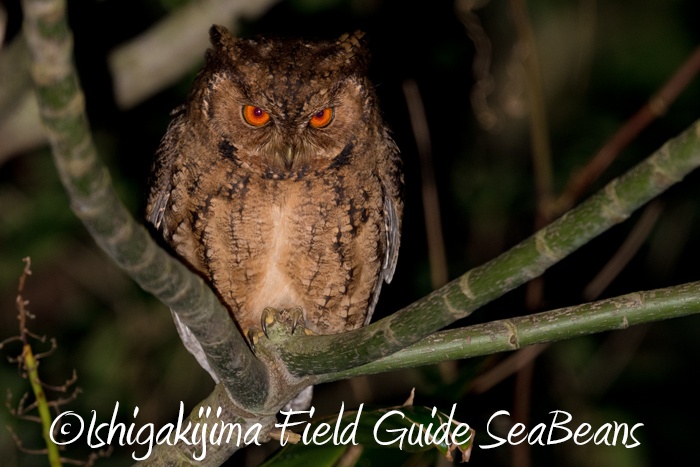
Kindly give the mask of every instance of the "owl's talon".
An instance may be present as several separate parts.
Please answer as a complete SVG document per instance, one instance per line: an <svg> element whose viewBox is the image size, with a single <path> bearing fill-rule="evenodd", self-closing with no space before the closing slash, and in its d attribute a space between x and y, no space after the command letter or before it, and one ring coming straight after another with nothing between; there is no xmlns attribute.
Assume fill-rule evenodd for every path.
<svg viewBox="0 0 700 467"><path fill-rule="evenodd" d="M254 354L255 352L255 345L257 342L259 338L260 332L257 326L251 326L248 330L246 334L249 344Z"/></svg>
<svg viewBox="0 0 700 467"><path fill-rule="evenodd" d="M295 307L289 311L292 321L292 328L291 333L293 335L299 323L301 323L305 328L305 324L302 307Z"/></svg>
<svg viewBox="0 0 700 467"><path fill-rule="evenodd" d="M261 315L261 327L263 332L265 336L269 339L267 331L267 326L272 323L276 320L277 310L271 307L266 307L263 311Z"/></svg>

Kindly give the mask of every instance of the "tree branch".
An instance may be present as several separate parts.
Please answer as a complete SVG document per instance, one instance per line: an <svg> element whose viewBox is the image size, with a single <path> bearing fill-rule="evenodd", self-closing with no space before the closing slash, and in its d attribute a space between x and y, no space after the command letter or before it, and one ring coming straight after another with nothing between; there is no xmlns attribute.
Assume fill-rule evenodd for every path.
<svg viewBox="0 0 700 467"><path fill-rule="evenodd" d="M0 51L0 142L0 166L15 153L34 147L44 142L46 138L39 125L39 112L35 97L32 92L28 49L24 38L20 34L10 44L6 44Z"/></svg>
<svg viewBox="0 0 700 467"><path fill-rule="evenodd" d="M448 360L468 358L514 350L535 344L554 342L590 334L629 327L634 325L684 316L700 312L700 282L693 282L673 287L634 293L590 303L504 320L500 320L436 333L413 345L380 360L348 370L319 376L319 383L437 363Z"/></svg>
<svg viewBox="0 0 700 467"><path fill-rule="evenodd" d="M164 88L174 83L202 59L204 50L209 46L208 35L204 34L213 23L223 24L235 31L236 21L242 17L259 17L280 0L200 0L191 2L175 11L140 35L118 47L109 54L109 65L114 83L115 98L120 108L129 109Z"/></svg>
<svg viewBox="0 0 700 467"><path fill-rule="evenodd" d="M200 444L189 445L179 440L173 445L165 443L154 446L153 451L147 459L137 463L132 467L190 467L194 464L198 467L217 467L222 464L241 447L245 447L244 442L244 436L253 425L259 422L262 426L257 441L264 441L268 439L268 433L274 426L276 419L274 415L268 415L260 416L243 411L232 403L222 385L218 384L210 395L194 408L182 425L183 431L192 422L192 429L182 436L191 441L194 435L194 428L199 422L201 435L194 438L200 440ZM225 442L230 430L226 429L222 442L214 444L211 439L212 429L217 424L219 429L213 439L216 440L225 431L221 423L240 424L241 439L240 446L236 443L238 436L238 430L231 429L231 437L230 442ZM203 459L197 460L203 456L201 438L204 434L202 430L206 422L208 429L206 443L206 452ZM217 415L218 408L222 409L221 413ZM211 409L208 417L206 409ZM171 440L176 437L173 433Z"/></svg>
<svg viewBox="0 0 700 467"><path fill-rule="evenodd" d="M214 23L224 24L234 33L240 18L260 17L279 0L259 0L252 2L245 0L201 0L192 2L176 10L144 33L118 46L109 53L108 62L114 86L114 95L118 106L123 109L132 108L181 78L203 59L203 51L208 47L208 36L204 32ZM45 143L46 139L39 123L39 111L30 88L26 51L23 39L17 39L0 51L0 142L0 164L19 152L29 150ZM21 48L21 56L14 52Z"/></svg>
<svg viewBox="0 0 700 467"><path fill-rule="evenodd" d="M335 336L304 336L284 342L268 344L278 346L283 359L292 373L298 375L331 373L366 364L395 352L470 314L475 310L509 291L542 274L545 270L612 226L626 219L632 212L676 183L700 164L700 120L677 137L669 141L653 154L580 205L497 258L468 272L445 286L392 315L364 328Z"/></svg>
<svg viewBox="0 0 700 467"><path fill-rule="evenodd" d="M269 384L267 371L262 362L253 356L222 304L201 279L155 244L145 228L137 223L115 195L107 169L99 160L92 139L85 110L84 99L72 61L72 36L65 18L65 0L23 0L24 30L32 57L32 77L35 83L42 118L61 179L70 197L72 209L83 222L99 245L142 287L173 309L199 340L211 364L235 402L250 410L262 408L268 393Z"/></svg>
<svg viewBox="0 0 700 467"><path fill-rule="evenodd" d="M554 203L554 211L562 212L570 208L585 191L605 170L628 145L650 124L657 118L663 116L669 107L700 71L700 46L698 46L667 82L632 116L610 137L595 155L589 161L586 166L573 176L558 199Z"/></svg>

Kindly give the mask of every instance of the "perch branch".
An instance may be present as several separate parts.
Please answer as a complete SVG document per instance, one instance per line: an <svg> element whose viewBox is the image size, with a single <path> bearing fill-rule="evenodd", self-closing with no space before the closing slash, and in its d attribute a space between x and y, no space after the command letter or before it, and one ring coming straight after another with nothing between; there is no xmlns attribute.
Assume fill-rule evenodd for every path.
<svg viewBox="0 0 700 467"><path fill-rule="evenodd" d="M500 320L436 333L397 353L360 367L320 376L317 382L328 382L357 376L384 372L437 363L452 359L462 359L514 350L527 346L558 341L595 333L625 328L634 325L684 316L700 312L700 281L673 287L634 293L590 303L504 320Z"/></svg>
<svg viewBox="0 0 700 467"><path fill-rule="evenodd" d="M199 467L218 467L239 449L236 442L238 430L231 429L231 442L226 442L227 429L221 443L215 444L208 438L206 444L206 454L203 460L196 460L202 457L202 444L187 444L178 439L174 446L167 443L154 446L153 451L147 459L137 463L132 467L191 467L195 465ZM267 439L269 431L273 428L276 420L274 415L257 416L240 410L231 401L222 385L218 384L210 395L194 408L182 425L184 430L191 422L193 427L199 422L200 429L206 423L210 430L216 425L223 430L221 422L241 425L241 447L243 447L244 436L255 423L260 423L262 427L258 439L262 441ZM185 435L190 441L194 435ZM219 406L222 410L221 414L217 416ZM208 417L206 412L209 407L211 410ZM215 433L217 437L223 432L219 431ZM207 435L213 432L209 431Z"/></svg>
<svg viewBox="0 0 700 467"><path fill-rule="evenodd" d="M173 310L192 331L200 342L211 364L236 402L251 410L262 407L268 392L268 377L264 364L254 357L223 306L201 279L155 244L145 228L137 223L119 200L114 192L107 169L99 160L89 129L84 99L72 61L72 35L65 18L65 0L23 0L24 31L32 58L31 74L34 81L42 118L62 182L70 197L72 209L83 222L98 244L143 288L152 293Z"/></svg>
<svg viewBox="0 0 700 467"><path fill-rule="evenodd" d="M283 359L292 373L300 375L336 372L363 365L393 353L472 313L476 309L540 275L548 268L614 225L626 219L632 212L676 183L700 164L700 120L677 137L669 141L653 154L580 205L500 256L483 265L469 271L445 286L392 315L364 328L334 336L302 336L279 345Z"/></svg>

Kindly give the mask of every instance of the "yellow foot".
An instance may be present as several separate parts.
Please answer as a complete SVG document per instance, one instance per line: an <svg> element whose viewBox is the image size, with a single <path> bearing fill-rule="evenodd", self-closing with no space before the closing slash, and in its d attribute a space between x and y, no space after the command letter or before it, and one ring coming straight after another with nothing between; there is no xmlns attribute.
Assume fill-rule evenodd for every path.
<svg viewBox="0 0 700 467"><path fill-rule="evenodd" d="M263 332L265 336L269 338L267 331L267 327L275 322L277 318L278 312L276 309L270 307L266 307L263 311L261 315L261 327Z"/></svg>
<svg viewBox="0 0 700 467"><path fill-rule="evenodd" d="M261 332L257 326L252 326L247 333L248 339L253 349L255 344L258 342L258 338L264 335L269 339L269 331L271 326L277 322L284 324L290 327L292 336L297 328L302 328L306 335L316 335L306 325L302 307L295 307L288 309L278 310L271 307L265 307L261 314L260 323Z"/></svg>
<svg viewBox="0 0 700 467"><path fill-rule="evenodd" d="M306 335L317 335L307 327L303 314L303 311L301 307L294 307L288 311L292 324L292 335L296 329L298 325L301 325Z"/></svg>
<svg viewBox="0 0 700 467"><path fill-rule="evenodd" d="M252 351L255 353L255 347L262 333L257 326L251 326L246 333L247 338Z"/></svg>

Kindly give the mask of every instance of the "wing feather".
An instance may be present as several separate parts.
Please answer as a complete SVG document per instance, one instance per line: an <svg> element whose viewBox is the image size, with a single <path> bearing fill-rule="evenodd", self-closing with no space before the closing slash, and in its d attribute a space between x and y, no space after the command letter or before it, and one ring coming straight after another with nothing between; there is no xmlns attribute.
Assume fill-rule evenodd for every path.
<svg viewBox="0 0 700 467"><path fill-rule="evenodd" d="M383 283L390 283L394 275L397 263L401 236L401 225L403 210L403 195L404 187L402 167L398 149L387 131L385 138L388 150L384 161L379 166L380 170L379 177L382 182L383 194L383 214L385 239L384 248L384 260L368 310L364 325L370 322L380 294Z"/></svg>

